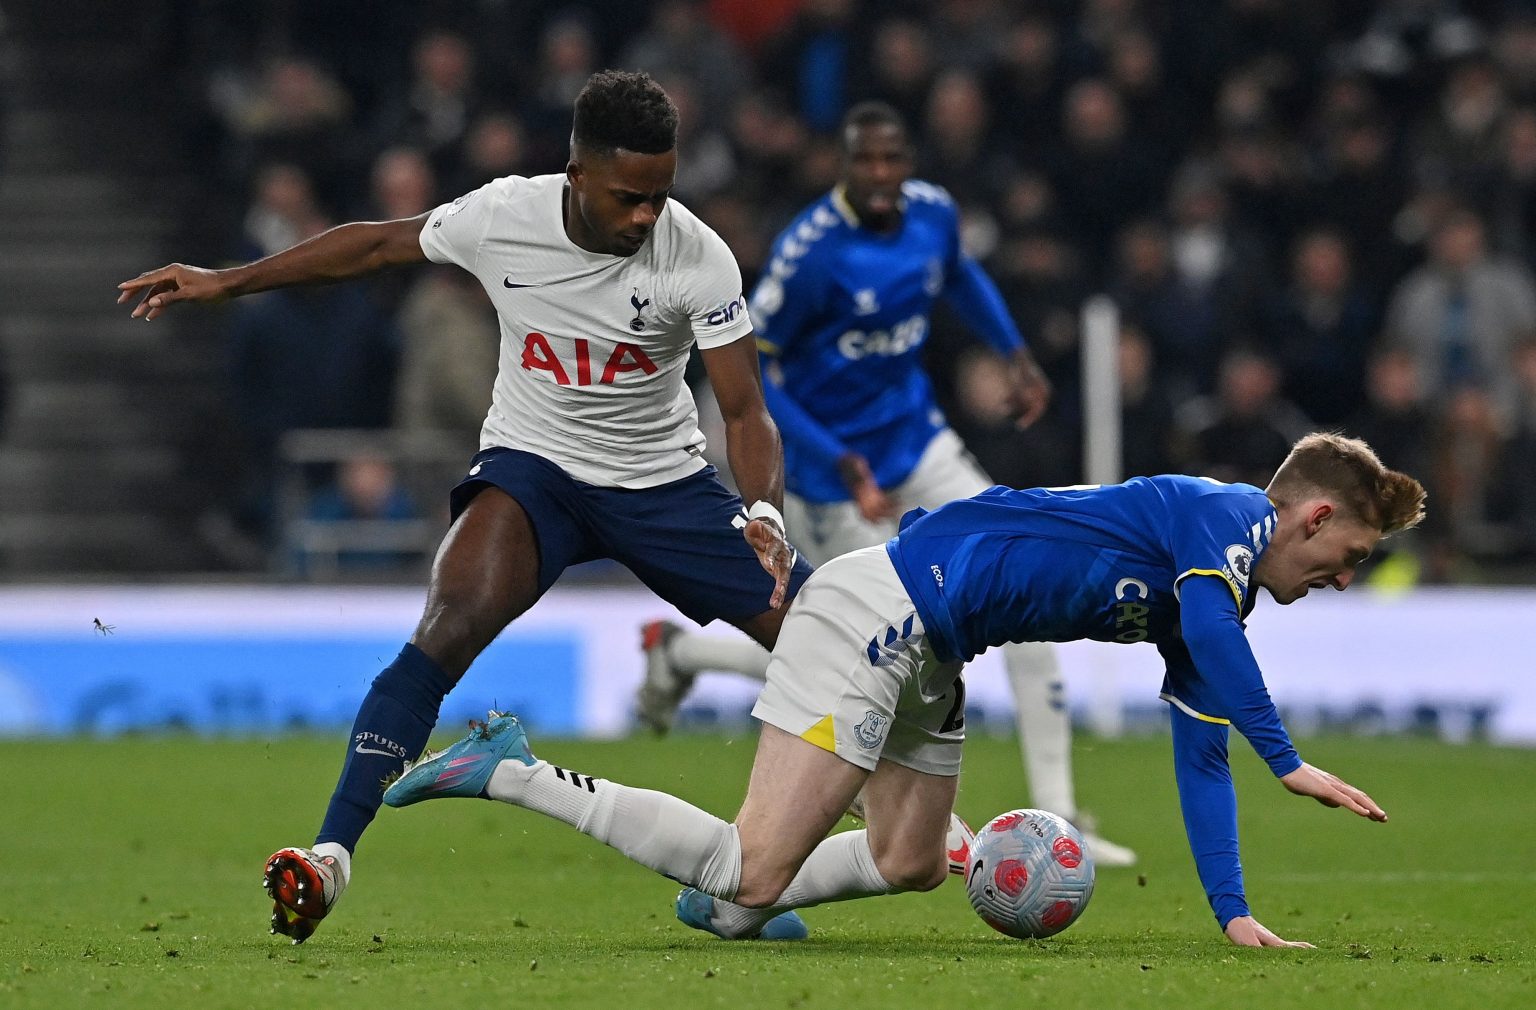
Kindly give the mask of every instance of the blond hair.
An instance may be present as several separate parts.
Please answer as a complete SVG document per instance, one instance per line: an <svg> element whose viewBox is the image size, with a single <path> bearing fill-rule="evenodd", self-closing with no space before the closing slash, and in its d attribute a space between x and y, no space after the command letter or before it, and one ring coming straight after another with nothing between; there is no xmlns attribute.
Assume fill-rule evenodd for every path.
<svg viewBox="0 0 1536 1010"><path fill-rule="evenodd" d="M1364 441L1335 433L1317 432L1305 436L1294 445L1270 482L1267 494L1279 505L1316 496L1328 498L1363 522L1388 534L1415 527L1424 519L1426 493L1420 482L1406 474L1388 469Z"/></svg>

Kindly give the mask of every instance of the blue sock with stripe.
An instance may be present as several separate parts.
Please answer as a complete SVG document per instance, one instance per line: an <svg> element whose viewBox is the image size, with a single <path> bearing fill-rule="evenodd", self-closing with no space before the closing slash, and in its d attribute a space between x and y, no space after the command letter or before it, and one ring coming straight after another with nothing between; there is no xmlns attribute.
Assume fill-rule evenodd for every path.
<svg viewBox="0 0 1536 1010"><path fill-rule="evenodd" d="M335 842L352 852L381 804L385 781L399 774L407 760L413 760L422 752L434 727L442 701L454 683L433 660L413 645L406 644L395 661L376 677L361 704L349 738L348 750L341 774L315 843Z"/></svg>

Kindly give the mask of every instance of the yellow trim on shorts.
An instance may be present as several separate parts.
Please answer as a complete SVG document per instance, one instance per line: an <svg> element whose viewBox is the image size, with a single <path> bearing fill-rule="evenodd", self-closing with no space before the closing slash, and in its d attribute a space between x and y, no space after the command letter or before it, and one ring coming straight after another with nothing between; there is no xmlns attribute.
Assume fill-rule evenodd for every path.
<svg viewBox="0 0 1536 1010"><path fill-rule="evenodd" d="M834 725L832 715L828 714L799 736L803 739L828 752L836 754Z"/></svg>
<svg viewBox="0 0 1536 1010"><path fill-rule="evenodd" d="M1159 697L1173 705L1186 714L1195 719L1219 725L1231 725L1230 720L1222 718L1206 715L1195 710L1170 693L1162 692Z"/></svg>

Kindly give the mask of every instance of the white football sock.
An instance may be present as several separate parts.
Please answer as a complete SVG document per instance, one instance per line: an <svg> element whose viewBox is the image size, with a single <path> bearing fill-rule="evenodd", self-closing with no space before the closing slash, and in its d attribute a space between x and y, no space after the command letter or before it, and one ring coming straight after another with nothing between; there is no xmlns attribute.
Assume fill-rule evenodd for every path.
<svg viewBox="0 0 1536 1010"><path fill-rule="evenodd" d="M730 938L749 937L759 932L768 921L786 910L831 902L898 892L879 872L869 845L867 831L862 829L833 835L822 841L806 860L774 906L761 909L744 908L717 897L711 920L722 934Z"/></svg>
<svg viewBox="0 0 1536 1010"><path fill-rule="evenodd" d="M668 646L668 656L675 667L683 671L693 673L708 671L732 672L765 682L770 653L749 637L704 635L684 632L673 636Z"/></svg>
<svg viewBox="0 0 1536 1010"><path fill-rule="evenodd" d="M343 889L350 881L351 860L352 856L351 852L338 842L322 842L314 845L312 851L321 856L332 856L336 858L340 869L341 885Z"/></svg>
<svg viewBox="0 0 1536 1010"><path fill-rule="evenodd" d="M530 766L511 760L500 761L485 790L490 798L529 809L560 820L665 876L718 897L734 897L739 886L741 859L739 838L736 827L667 793L628 787L539 761Z"/></svg>
<svg viewBox="0 0 1536 1010"><path fill-rule="evenodd" d="M1073 821L1077 813L1071 767L1071 725L1055 647L1050 643L1008 643L1002 647L1005 663L1015 699L1017 724L1032 805Z"/></svg>

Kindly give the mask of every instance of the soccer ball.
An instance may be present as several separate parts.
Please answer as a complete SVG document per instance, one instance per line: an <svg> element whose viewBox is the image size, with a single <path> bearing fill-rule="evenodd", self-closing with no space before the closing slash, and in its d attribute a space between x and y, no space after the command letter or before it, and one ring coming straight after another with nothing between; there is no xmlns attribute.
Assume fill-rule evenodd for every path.
<svg viewBox="0 0 1536 1010"><path fill-rule="evenodd" d="M965 880L969 901L983 920L1000 932L1018 938L1045 938L1064 930L1081 915L1093 892L1095 872L1081 833L1063 818L1039 809L1019 809L999 815L977 832L971 845Z"/></svg>

